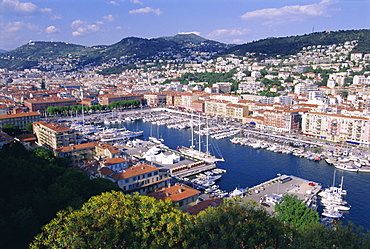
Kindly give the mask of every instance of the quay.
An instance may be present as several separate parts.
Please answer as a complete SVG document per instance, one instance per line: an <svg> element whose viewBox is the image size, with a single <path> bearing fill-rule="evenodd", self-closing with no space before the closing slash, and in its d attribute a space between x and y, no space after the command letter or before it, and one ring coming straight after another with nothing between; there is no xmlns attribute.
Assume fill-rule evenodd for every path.
<svg viewBox="0 0 370 249"><path fill-rule="evenodd" d="M321 191L322 187L321 184L294 176L289 175L282 175L277 177L252 187L245 190L242 196L242 200L247 201L253 200L257 203L264 204L263 206L270 212L274 212L274 205L286 194L291 194L295 195L300 199L306 202L309 207L310 202L312 204L316 202L317 194Z"/></svg>

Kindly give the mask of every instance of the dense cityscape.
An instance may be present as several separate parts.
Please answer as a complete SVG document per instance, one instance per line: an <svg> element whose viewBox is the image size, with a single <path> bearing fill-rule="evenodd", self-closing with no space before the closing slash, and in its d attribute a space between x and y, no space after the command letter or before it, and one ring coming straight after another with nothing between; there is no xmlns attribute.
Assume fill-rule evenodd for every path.
<svg viewBox="0 0 370 249"><path fill-rule="evenodd" d="M12 149L23 151L13 144L20 144L29 151L56 164L60 163L79 172L90 181L103 178L112 185L101 184L102 192L117 190L102 197L102 202L117 205L111 198L116 198L126 205L145 203L143 210L154 200L171 200L160 207L170 214L168 203L177 203L172 213L183 227L190 226L182 215L199 215L205 224L212 223L200 214L209 207L224 207L236 216L255 209L263 210L269 218L275 216L285 225L284 210L288 210L287 203L300 204L314 212L306 215L307 224L291 221L292 226L303 229L309 222L324 223L332 231L347 233L347 228L332 229L337 221L351 206L343 200L345 190L334 186L326 191L317 182L280 174L275 178L248 188L227 192L220 189L216 183L227 170L218 168L216 162L224 159L208 151L208 137L214 140L229 139L231 143L293 155L316 161L324 160L337 169L365 174L370 171L370 90L370 53L354 51L359 40L349 40L338 44L304 46L299 52L290 55L262 56L254 51L241 56L233 54L219 56L214 52L202 52L190 50L181 54L169 49L166 53L149 59L113 58L99 65L92 63L82 66L76 60L67 57L50 60L41 57L33 67L16 71L0 65L0 144L3 149L2 161ZM159 133L125 129L125 123L143 122L191 131L192 143L190 147L172 148L168 146ZM245 242L237 240L238 248L247 248L254 243L259 248L313 248L308 234L299 238L296 245L285 235L291 232L274 223L271 229L279 227L276 237ZM169 229L161 241L150 242L107 239L107 243L122 243L123 247L157 244L167 248L182 248L205 245L215 248L216 242L203 243L198 237L191 241ZM36 239L31 239L41 231L40 227L31 233L31 238L24 238L34 248L49 248L54 244L46 238L53 229L58 229L76 217L68 216L67 220L50 223ZM83 198L69 205L77 210L84 205L93 220L98 212L95 205L103 205L96 199ZM366 248L368 241L363 233L360 240L348 242L357 244L352 248ZM68 207L60 204L53 215L41 225L55 217L55 212ZM318 194L325 209L318 212ZM238 203L246 209L233 210L233 202ZM331 245L339 242L333 240L332 244L316 248L343 248ZM164 240L174 237L179 240L172 245ZM90 248L92 244L76 242L76 248L82 245ZM124 200L120 193L130 195L131 200ZM31 41L25 47L38 45ZM19 59L1 56L7 60ZM100 194L98 189L91 197ZM239 223L234 219L230 224ZM69 215L77 215L70 210ZM200 142L201 136L206 142Z"/></svg>

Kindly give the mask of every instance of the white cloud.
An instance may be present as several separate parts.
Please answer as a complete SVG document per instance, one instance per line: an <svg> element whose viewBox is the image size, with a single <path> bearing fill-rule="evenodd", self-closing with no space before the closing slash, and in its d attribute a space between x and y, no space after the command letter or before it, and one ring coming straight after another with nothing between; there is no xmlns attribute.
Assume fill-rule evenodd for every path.
<svg viewBox="0 0 370 249"><path fill-rule="evenodd" d="M161 15L162 13L162 11L158 8L159 9L154 9L150 7L144 7L146 8L142 8L129 11L130 14L144 14L152 12L156 14L157 15Z"/></svg>
<svg viewBox="0 0 370 249"><path fill-rule="evenodd" d="M107 3L115 6L120 6L120 4L115 1L110 1Z"/></svg>
<svg viewBox="0 0 370 249"><path fill-rule="evenodd" d="M110 14L108 15L103 17L103 19L107 21L108 22L113 22L114 20L114 18L112 14Z"/></svg>
<svg viewBox="0 0 370 249"><path fill-rule="evenodd" d="M318 3L311 4L305 5L292 5L286 6L279 8L271 8L261 9L245 13L245 14L240 17L245 20L253 20L257 21L262 20L264 24L275 24L287 22L292 21L304 21L307 17L322 16L328 15L328 13L330 10L329 6L334 4L338 2L338 0L323 0Z"/></svg>
<svg viewBox="0 0 370 249"><path fill-rule="evenodd" d="M97 24L89 24L85 21L80 20L76 20L72 22L71 27L74 31L72 33L73 36L83 36L91 33L95 33L101 30L100 26Z"/></svg>
<svg viewBox="0 0 370 249"><path fill-rule="evenodd" d="M208 34L207 37L214 39L219 38L224 38L232 36L242 36L249 33L251 31L250 29L242 28L236 28L234 29L217 29Z"/></svg>
<svg viewBox="0 0 370 249"><path fill-rule="evenodd" d="M0 38L1 48L7 50L12 49L16 46L20 46L21 44L26 42L23 36L26 32L28 35L28 37L32 37L39 32L39 28L36 25L22 21L17 21L15 22L0 22Z"/></svg>
<svg viewBox="0 0 370 249"><path fill-rule="evenodd" d="M53 9L47 8L43 8L41 9L36 5L30 2L21 2L17 0L3 0L0 4L0 12L3 14L14 14L29 15L33 15L41 13L51 13Z"/></svg>
<svg viewBox="0 0 370 249"><path fill-rule="evenodd" d="M45 13L51 13L52 11L52 9L50 8L44 8L39 10L42 12Z"/></svg>
<svg viewBox="0 0 370 249"><path fill-rule="evenodd" d="M50 26L45 29L45 30L47 34L59 33L60 31L60 29L59 29L54 26Z"/></svg>
<svg viewBox="0 0 370 249"><path fill-rule="evenodd" d="M53 20L58 20L63 19L63 16L61 15L53 15L53 17L52 15L50 19Z"/></svg>
<svg viewBox="0 0 370 249"><path fill-rule="evenodd" d="M30 13L35 12L38 8L36 5L30 2L23 3L16 0L4 0L0 3L0 7L8 12L19 13Z"/></svg>
<svg viewBox="0 0 370 249"><path fill-rule="evenodd" d="M132 3L133 1L133 3L142 5L143 3L141 1L137 0L131 0Z"/></svg>

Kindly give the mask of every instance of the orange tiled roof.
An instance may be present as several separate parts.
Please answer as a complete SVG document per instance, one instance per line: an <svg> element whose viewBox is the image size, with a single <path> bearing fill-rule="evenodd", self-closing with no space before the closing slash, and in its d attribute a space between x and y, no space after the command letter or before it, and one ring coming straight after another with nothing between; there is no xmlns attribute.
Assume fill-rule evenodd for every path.
<svg viewBox="0 0 370 249"><path fill-rule="evenodd" d="M44 126L56 132L71 131L72 131L71 129L67 127L56 122L38 121L40 122L36 122L33 124L39 124Z"/></svg>
<svg viewBox="0 0 370 249"><path fill-rule="evenodd" d="M139 175L152 172L159 170L159 168L152 166L148 164L141 164L143 165L138 165L130 167L127 169L122 173L115 174L111 176L113 179L118 181L124 179Z"/></svg>
<svg viewBox="0 0 370 249"><path fill-rule="evenodd" d="M177 185L174 185L167 188L163 188L158 190L155 192L148 194L148 196L153 197L158 200L168 200L168 199L174 202L177 202L201 193L201 192L188 186L181 184Z"/></svg>
<svg viewBox="0 0 370 249"><path fill-rule="evenodd" d="M29 112L27 113L20 113L16 114L4 115L0 115L0 119L16 118L19 117L35 116L40 115L40 113L36 112Z"/></svg>

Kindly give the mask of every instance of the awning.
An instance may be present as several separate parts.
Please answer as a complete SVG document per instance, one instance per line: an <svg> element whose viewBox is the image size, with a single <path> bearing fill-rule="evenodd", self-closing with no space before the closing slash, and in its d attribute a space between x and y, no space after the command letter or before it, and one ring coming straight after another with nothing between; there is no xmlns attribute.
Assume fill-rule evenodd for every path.
<svg viewBox="0 0 370 249"><path fill-rule="evenodd" d="M358 142L350 141L346 141L348 143L355 144L359 145L357 144L361 144Z"/></svg>
<svg viewBox="0 0 370 249"><path fill-rule="evenodd" d="M254 122L250 122L251 125L256 125L256 123Z"/></svg>

